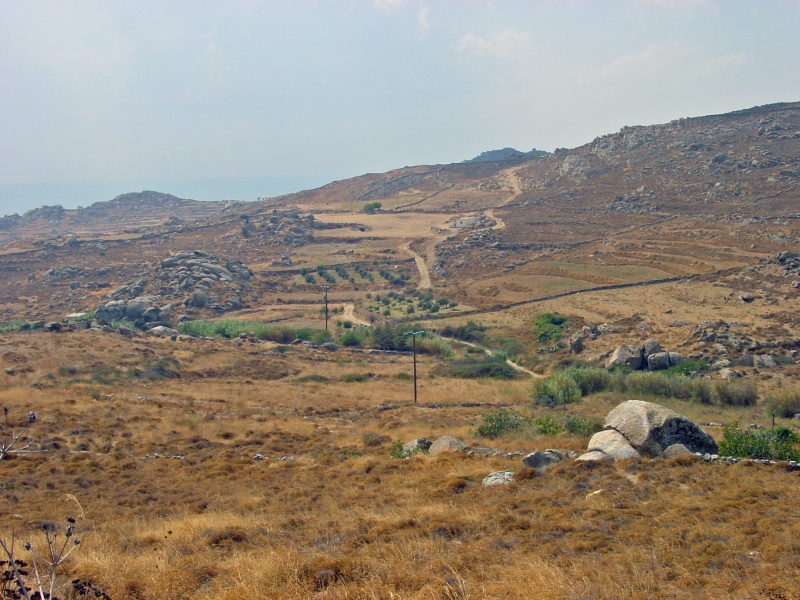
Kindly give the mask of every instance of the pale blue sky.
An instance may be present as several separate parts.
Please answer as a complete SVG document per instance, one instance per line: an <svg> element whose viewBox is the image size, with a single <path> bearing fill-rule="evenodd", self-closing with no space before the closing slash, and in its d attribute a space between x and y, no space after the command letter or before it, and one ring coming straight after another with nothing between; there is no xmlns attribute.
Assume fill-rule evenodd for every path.
<svg viewBox="0 0 800 600"><path fill-rule="evenodd" d="M85 205L131 191L154 189L196 199L252 199L319 185L338 179L410 165L458 162L487 150L509 146L523 150L574 147L627 125L662 123L681 117L725 112L773 102L800 101L800 0L460 0L174 1L163 0L0 0L0 214L17 213L42 204Z"/></svg>

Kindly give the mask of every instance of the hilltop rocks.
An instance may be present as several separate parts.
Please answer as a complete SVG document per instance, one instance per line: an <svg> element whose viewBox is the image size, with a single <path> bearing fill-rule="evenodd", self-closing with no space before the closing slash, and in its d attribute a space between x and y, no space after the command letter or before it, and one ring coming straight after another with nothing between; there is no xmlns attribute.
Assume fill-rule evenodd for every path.
<svg viewBox="0 0 800 600"><path fill-rule="evenodd" d="M587 448L587 455L580 456L581 460L601 460L630 458L642 455L654 457L660 456L667 450L671 455L681 450L675 446L680 445L690 452L699 452L703 454L716 454L717 446L714 439L690 420L667 408L656 404L637 400L632 400L620 404L607 415L605 422L605 430L597 433L591 439Z"/></svg>
<svg viewBox="0 0 800 600"><path fill-rule="evenodd" d="M137 280L126 283L111 293L111 300L105 302L96 309L95 315L99 323L106 324L123 320L154 323L173 310L178 304L197 309L206 309L217 313L243 308L241 295L254 273L241 262L224 260L210 254L199 251L176 253L162 260L158 269L144 275ZM145 290L158 291L145 296Z"/></svg>
<svg viewBox="0 0 800 600"><path fill-rule="evenodd" d="M641 369L643 362L641 347L635 347L623 344L614 350L614 351L607 361L606 366L608 369L617 365L622 365L628 367L633 370L637 370Z"/></svg>
<svg viewBox="0 0 800 600"><path fill-rule="evenodd" d="M684 359L681 355L675 352L666 352L656 339L649 339L640 346L620 345L608 359L606 363L607 369L620 364L634 370L646 369L652 371L663 370L682 363Z"/></svg>

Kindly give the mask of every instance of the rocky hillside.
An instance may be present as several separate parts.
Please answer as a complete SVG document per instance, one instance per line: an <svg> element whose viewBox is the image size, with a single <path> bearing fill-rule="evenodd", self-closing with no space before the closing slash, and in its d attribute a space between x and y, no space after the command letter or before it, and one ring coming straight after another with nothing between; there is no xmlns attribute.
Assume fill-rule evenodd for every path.
<svg viewBox="0 0 800 600"><path fill-rule="evenodd" d="M140 231L144 228L162 225L175 226L185 222L205 220L234 209L244 203L232 202L204 202L179 198L170 194L151 191L122 194L110 201L98 202L87 207L70 210L59 205L36 208L21 215L15 214L0 218L0 242L36 237L46 237L74 235L101 234L112 232Z"/></svg>

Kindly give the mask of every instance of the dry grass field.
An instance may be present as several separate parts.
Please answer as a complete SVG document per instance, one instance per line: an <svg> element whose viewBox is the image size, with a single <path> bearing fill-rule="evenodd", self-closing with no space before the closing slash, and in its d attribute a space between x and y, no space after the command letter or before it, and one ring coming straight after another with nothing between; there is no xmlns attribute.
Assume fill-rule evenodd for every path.
<svg viewBox="0 0 800 600"><path fill-rule="evenodd" d="M3 381L0 398L13 424L33 409L39 417L31 432L36 452L0 460L0 516L6 531L35 540L37 523L75 516L82 545L63 569L63 579L88 578L115 599L240 598L797 598L799 518L791 507L800 489L800 475L782 466L709 464L695 459L646 459L594 465L567 462L540 473L524 468L520 459L460 454L393 458L392 442L449 434L470 444L525 452L552 447L582 452L588 438L574 435L511 434L493 441L476 436L475 429L498 406L536 417L573 415L601 418L624 397L608 393L593 395L565 409L531 408L527 378L504 382L430 376L438 358L420 356L420 404L411 404L410 355L358 353L229 340L184 342L92 332L16 334L3 336L0 357L16 370ZM669 399L663 403L700 423L767 422L768 416L760 405L738 410ZM514 469L516 483L486 489L479 484L489 472ZM163 364L180 377L156 380L130 374ZM344 382L346 374L365 374L364 381ZM707 430L719 438L719 426Z"/></svg>

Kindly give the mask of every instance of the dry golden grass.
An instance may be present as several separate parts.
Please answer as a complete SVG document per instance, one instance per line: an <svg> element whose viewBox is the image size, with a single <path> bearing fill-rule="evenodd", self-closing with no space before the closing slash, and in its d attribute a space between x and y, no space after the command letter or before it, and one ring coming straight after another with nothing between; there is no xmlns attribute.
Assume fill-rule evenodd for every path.
<svg viewBox="0 0 800 600"><path fill-rule="evenodd" d="M63 576L90 578L117 600L273 598L798 598L800 519L791 508L800 490L800 476L781 467L727 466L686 459L628 461L611 465L560 464L541 474L523 469L518 458L445 455L398 460L389 456L392 441L451 434L473 445L527 451L555 447L581 451L586 438L518 435L491 441L475 437L474 429L487 413L502 405L533 416L559 417L562 411L528 407L527 381L497 382L428 378L434 359L420 356L420 405L411 405L411 383L396 376L410 371L410 356L290 348L280 353L273 344L251 345L230 341L184 343L88 333L3 336L0 355L32 369L3 381L0 399L15 420L34 410L39 417L34 432L37 446L48 451L0 461L0 522L23 535L41 520L57 520L77 510L66 494L77 497L86 515L78 523L83 544ZM736 411L671 400L665 404L700 422L766 421L762 407ZM166 356L178 360L179 379L149 381L125 376L102 383L90 378L104 369L137 369ZM573 414L600 418L621 399L608 394L588 398L568 409ZM508 469L519 471L516 483L485 489L479 483L489 472ZM362 384L340 381L345 373L370 374ZM303 375L326 376L327 382L302 381Z"/></svg>

